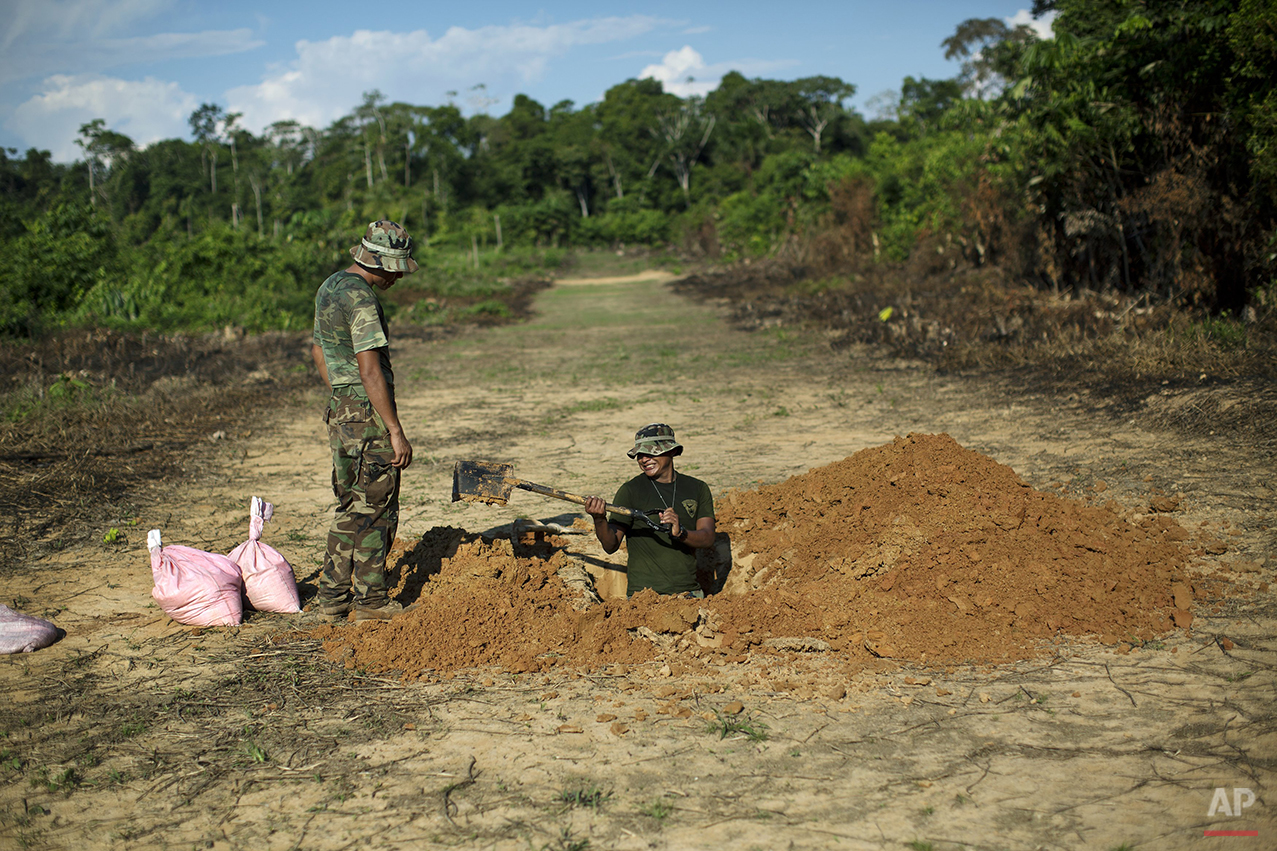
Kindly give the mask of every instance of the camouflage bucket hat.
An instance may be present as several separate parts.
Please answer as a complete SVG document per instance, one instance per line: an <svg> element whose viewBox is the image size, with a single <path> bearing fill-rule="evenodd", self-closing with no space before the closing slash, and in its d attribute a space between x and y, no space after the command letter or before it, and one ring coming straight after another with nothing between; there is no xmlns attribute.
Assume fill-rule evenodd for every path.
<svg viewBox="0 0 1277 851"><path fill-rule="evenodd" d="M350 249L350 254L356 262L365 267L393 272L411 273L418 270L418 265L411 255L413 241L405 229L395 222L387 220L380 220L369 224L360 244Z"/></svg>
<svg viewBox="0 0 1277 851"><path fill-rule="evenodd" d="M655 423L642 427L635 435L635 446L626 453L631 458L635 458L639 453L654 456L670 453L677 455L682 453L684 447L676 441L674 431L669 425L662 423Z"/></svg>

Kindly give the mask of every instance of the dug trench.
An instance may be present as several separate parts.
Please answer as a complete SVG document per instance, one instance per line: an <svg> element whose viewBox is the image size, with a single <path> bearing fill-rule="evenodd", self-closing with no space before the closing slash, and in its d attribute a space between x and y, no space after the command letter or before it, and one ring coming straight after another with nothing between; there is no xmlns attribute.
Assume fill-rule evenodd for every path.
<svg viewBox="0 0 1277 851"><path fill-rule="evenodd" d="M166 541L225 552L244 539L250 495L278 506L264 538L290 558L305 595L313 592L332 504L318 393L263 413L250 435L211 442L197 474L138 493L128 544L78 543L4 578L6 599L68 631L55 647L2 662L0 833L28 847L346 848L354 845L576 848L1202 847L1208 829L1255 830L1272 839L1277 619L1268 584L1273 579L1271 457L1240 438L1186 435L1158 427L1157 402L1118 421L1093 398L1026 393L997 376L947 375L861 349L838 351L780 328L748 335L727 327L714 307L684 301L657 275L560 282L537 299L533 321L395 346L401 413L418 453L405 481L394 573L398 598L418 608L390 622L328 625L250 612L241 628L201 630L173 624L152 604L143 530L163 528ZM525 479L607 497L632 471L624 452L635 429L656 419L673 423L686 450L677 465L715 488L720 545L701 560L706 600L624 597L623 552L606 557L577 512L524 492L503 507L450 502L451 462L464 458L511 462ZM1256 802L1237 815L1212 806L1216 788L1252 790Z"/></svg>

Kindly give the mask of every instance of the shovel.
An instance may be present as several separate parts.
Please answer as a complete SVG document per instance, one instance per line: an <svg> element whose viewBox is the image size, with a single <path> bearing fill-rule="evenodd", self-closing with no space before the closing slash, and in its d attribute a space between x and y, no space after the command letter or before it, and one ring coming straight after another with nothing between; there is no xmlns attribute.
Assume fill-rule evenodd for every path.
<svg viewBox="0 0 1277 851"><path fill-rule="evenodd" d="M587 501L585 497L512 477L513 466L508 464L468 461L456 461L454 469L452 501L464 501L503 505L507 504L511 491L516 488L582 505ZM670 532L670 525L658 523L643 512L620 506L605 504L606 511L627 516L655 531Z"/></svg>

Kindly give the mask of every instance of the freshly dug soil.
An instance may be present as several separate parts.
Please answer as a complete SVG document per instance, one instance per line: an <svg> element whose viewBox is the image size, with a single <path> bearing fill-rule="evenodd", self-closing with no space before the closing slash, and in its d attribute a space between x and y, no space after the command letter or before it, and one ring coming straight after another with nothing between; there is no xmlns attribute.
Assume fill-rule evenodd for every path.
<svg viewBox="0 0 1277 851"><path fill-rule="evenodd" d="M318 629L329 653L354 668L400 672L408 678L488 665L517 674L565 665L588 670L659 660L689 670L742 662L762 654L824 653L854 669L883 666L883 661L937 664L1002 662L1041 654L1056 635L1094 636L1106 644L1143 643L1176 627L1189 628L1192 599L1206 594L1208 580L1188 575L1193 548L1183 527L1156 511L1128 512L1115 503L1092 505L1032 489L1013 470L942 435L909 435L775 485L727 493L716 505L719 530L731 539L731 570L717 569L722 591L704 600L661 597L648 590L627 600L596 601L582 591L582 570L565 536L530 546L438 526L397 557L399 598L418 607L395 620Z"/></svg>

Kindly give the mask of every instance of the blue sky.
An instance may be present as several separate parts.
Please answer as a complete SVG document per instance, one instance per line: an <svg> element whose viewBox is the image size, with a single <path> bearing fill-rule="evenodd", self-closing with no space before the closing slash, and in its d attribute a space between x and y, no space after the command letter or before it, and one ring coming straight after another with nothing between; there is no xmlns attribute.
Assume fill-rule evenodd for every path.
<svg viewBox="0 0 1277 851"><path fill-rule="evenodd" d="M188 115L205 101L242 114L241 123L256 133L275 120L288 118L321 128L357 106L364 91L378 89L390 99L430 105L453 101L465 110L505 114L515 93L525 93L548 107L566 98L579 106L598 100L609 87L630 78L653 76L678 95L703 94L731 69L752 77L788 80L821 74L840 77L858 87L853 106L872 116L885 91L898 90L903 77L953 77L959 66L944 59L940 44L964 19L996 17L1029 24L1029 0L760 1L607 3L559 0L555 2L375 3L332 0L4 0L0 41L0 147L49 149L62 163L78 159L77 128L97 117L142 145L164 138L189 137Z"/></svg>

